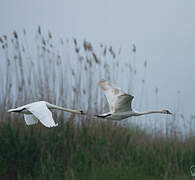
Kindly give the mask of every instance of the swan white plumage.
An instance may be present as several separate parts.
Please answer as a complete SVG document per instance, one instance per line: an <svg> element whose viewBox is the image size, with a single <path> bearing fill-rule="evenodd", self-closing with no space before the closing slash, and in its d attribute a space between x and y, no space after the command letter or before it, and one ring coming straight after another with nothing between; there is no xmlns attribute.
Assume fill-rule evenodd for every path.
<svg viewBox="0 0 195 180"><path fill-rule="evenodd" d="M98 117L107 119L112 120L121 120L130 117L134 116L138 116L155 113L169 114L173 114L167 110L150 111L146 112L136 112L132 110L132 101L134 97L134 96L131 95L124 92L119 88L114 86L114 85L107 81L103 79L101 79L98 84L100 86L104 93L106 97L109 104L109 108L110 112L98 115L95 115Z"/></svg>
<svg viewBox="0 0 195 180"><path fill-rule="evenodd" d="M8 110L8 112L15 112L22 113L24 114L24 118L27 125L32 125L38 123L39 120L44 126L49 127L54 127L58 125L54 120L51 113L50 109L56 109L68 112L79 114L86 114L81 110L74 110L57 106L44 101L36 101L38 102L31 103L17 108Z"/></svg>

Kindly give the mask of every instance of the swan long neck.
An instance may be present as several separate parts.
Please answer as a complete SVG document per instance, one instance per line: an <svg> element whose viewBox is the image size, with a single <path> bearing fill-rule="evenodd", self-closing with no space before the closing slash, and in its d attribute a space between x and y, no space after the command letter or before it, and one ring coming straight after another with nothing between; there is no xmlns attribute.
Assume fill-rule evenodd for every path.
<svg viewBox="0 0 195 180"><path fill-rule="evenodd" d="M75 110L67 108L65 108L52 104L49 103L47 104L48 108L52 109L56 109L68 112L79 114L80 114L82 113L78 110Z"/></svg>
<svg viewBox="0 0 195 180"><path fill-rule="evenodd" d="M160 110L155 110L157 111L153 111L141 112L136 112L136 116L140 116L149 114L162 113L164 113Z"/></svg>

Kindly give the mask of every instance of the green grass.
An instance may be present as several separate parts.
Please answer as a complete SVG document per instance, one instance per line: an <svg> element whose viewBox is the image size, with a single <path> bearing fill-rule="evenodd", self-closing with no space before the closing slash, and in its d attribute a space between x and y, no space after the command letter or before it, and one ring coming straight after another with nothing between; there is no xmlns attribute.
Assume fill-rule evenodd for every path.
<svg viewBox="0 0 195 180"><path fill-rule="evenodd" d="M18 119L14 122L10 122L9 117L7 122L3 121L0 126L0 177L7 179L65 179L72 180L77 179L81 180L102 179L167 179L190 179L190 166L195 163L195 142L193 137L189 138L184 141L180 141L177 137L161 137L155 138L138 129L133 129L117 126L110 122L99 123L86 120L83 121L83 125L79 127L71 121L56 128L48 129L40 125L28 127L24 124L22 119Z"/></svg>

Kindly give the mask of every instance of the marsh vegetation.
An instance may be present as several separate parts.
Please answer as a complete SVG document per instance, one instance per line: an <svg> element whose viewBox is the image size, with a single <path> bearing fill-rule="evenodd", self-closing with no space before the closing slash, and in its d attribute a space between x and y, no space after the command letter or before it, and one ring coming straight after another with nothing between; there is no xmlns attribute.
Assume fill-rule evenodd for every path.
<svg viewBox="0 0 195 180"><path fill-rule="evenodd" d="M90 116L84 117L78 117L68 113L54 112L54 118L59 122L60 126L52 129L47 129L39 125L27 127L25 124L22 116L17 114L7 114L7 109L25 104L33 101L44 100L60 106L83 109L90 114L106 111L107 105L100 88L97 88L97 82L102 77L115 83L119 82L122 87L130 92L134 91L134 83L137 74L136 67L136 46L129 47L129 52L123 52L123 48L114 48L113 46L100 43L93 44L87 40L67 39L53 37L52 33L48 32L43 32L39 26L34 38L28 36L33 36L24 30L20 33L14 32L9 36L5 35L0 37L0 56L1 60L0 65L0 114L1 118L0 129L0 176L6 179L103 179L171 179L189 179L190 175L190 166L195 164L195 143L191 122L183 121L183 127L190 129L188 135L181 139L181 130L177 131L173 122L176 122L178 117L185 119L181 114L172 119L171 123L166 123L162 126L162 131L152 132L148 133L136 125L93 120ZM143 60L143 76L140 97L137 101L141 106L143 102L143 93L146 81L147 64L147 60ZM154 87L154 97L158 96L158 88ZM124 77L128 77L128 83L120 81ZM158 120L154 123L158 124Z"/></svg>

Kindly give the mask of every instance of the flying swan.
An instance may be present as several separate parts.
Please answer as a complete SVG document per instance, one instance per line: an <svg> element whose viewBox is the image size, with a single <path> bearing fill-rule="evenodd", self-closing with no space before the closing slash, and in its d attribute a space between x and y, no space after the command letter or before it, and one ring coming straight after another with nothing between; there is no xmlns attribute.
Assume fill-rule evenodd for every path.
<svg viewBox="0 0 195 180"><path fill-rule="evenodd" d="M124 93L121 89L114 86L114 85L107 81L103 79L101 79L98 84L100 86L104 93L106 97L109 104L109 108L110 112L98 115L95 116L97 117L104 118L110 120L121 120L130 117L135 116L139 116L149 114L157 113L168 114L172 114L170 111L166 110L162 110L143 112L136 112L132 110L132 101L134 97L132 95Z"/></svg>
<svg viewBox="0 0 195 180"><path fill-rule="evenodd" d="M31 103L17 108L8 110L8 112L15 112L22 113L24 114L24 118L27 125L30 125L37 124L39 120L44 126L49 127L54 127L58 125L54 120L52 116L51 109L56 109L73 113L80 114L86 114L81 110L74 110L61 107L54 105L44 101L36 101L38 102Z"/></svg>

